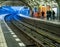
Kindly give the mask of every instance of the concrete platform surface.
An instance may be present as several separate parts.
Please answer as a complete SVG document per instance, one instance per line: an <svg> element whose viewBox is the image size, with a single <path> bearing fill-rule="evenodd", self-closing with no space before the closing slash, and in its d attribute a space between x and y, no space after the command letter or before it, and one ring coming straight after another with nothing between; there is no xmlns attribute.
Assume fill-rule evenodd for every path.
<svg viewBox="0 0 60 47"><path fill-rule="evenodd" d="M1 19L0 22L0 47L7 47L6 41L5 40L4 35L2 31L1 24Z"/></svg>
<svg viewBox="0 0 60 47"><path fill-rule="evenodd" d="M4 20L0 20L0 47L25 47L25 45L18 37L8 26L5 22Z"/></svg>

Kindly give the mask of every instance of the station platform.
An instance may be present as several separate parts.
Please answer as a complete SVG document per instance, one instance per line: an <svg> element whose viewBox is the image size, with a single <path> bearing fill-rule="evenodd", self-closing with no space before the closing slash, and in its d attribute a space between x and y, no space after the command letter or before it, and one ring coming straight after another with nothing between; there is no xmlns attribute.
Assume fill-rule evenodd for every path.
<svg viewBox="0 0 60 47"><path fill-rule="evenodd" d="M4 20L0 20L0 47L25 47L25 45L18 37L8 26L5 22Z"/></svg>
<svg viewBox="0 0 60 47"><path fill-rule="evenodd" d="M44 19L32 17L26 16L21 14L17 14L20 16L31 19L37 20L49 23L60 25L60 22L57 20L47 20L46 18Z"/></svg>
<svg viewBox="0 0 60 47"><path fill-rule="evenodd" d="M1 24L1 20L0 22L0 47L7 47L7 46L4 35L2 31Z"/></svg>

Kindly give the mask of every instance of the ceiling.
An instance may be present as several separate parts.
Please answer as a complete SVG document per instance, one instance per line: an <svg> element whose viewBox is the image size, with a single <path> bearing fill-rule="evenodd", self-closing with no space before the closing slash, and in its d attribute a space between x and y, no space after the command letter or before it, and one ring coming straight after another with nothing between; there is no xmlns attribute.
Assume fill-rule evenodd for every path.
<svg viewBox="0 0 60 47"><path fill-rule="evenodd" d="M60 4L60 0L29 0L27 1L27 0L17 0L17 1L16 0L0 0L0 5L27 5L27 6L36 6L40 4L43 4L48 2L49 3L52 4L52 1L54 1L55 3L58 2L58 6ZM44 2L44 3L41 3ZM50 3L51 2L51 3Z"/></svg>

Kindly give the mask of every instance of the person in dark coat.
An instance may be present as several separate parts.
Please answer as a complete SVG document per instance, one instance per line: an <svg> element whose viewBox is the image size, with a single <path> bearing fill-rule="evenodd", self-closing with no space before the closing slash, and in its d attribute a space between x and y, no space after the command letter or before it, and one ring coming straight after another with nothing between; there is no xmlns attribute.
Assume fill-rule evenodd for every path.
<svg viewBox="0 0 60 47"><path fill-rule="evenodd" d="M43 10L41 13L42 14L42 18L44 18L44 14L45 14Z"/></svg>
<svg viewBox="0 0 60 47"><path fill-rule="evenodd" d="M48 21L50 17L51 20L51 14L52 14L51 10L48 10L47 13L47 19Z"/></svg>
<svg viewBox="0 0 60 47"><path fill-rule="evenodd" d="M56 12L52 11L52 17L54 21L55 19L55 13Z"/></svg>

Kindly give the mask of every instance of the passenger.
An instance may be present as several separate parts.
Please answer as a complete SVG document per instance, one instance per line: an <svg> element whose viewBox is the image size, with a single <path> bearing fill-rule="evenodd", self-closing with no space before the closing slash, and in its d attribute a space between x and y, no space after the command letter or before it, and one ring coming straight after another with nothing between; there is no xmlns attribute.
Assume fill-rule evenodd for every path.
<svg viewBox="0 0 60 47"><path fill-rule="evenodd" d="M44 13L45 15L44 11L41 12L42 16L42 20L44 17Z"/></svg>
<svg viewBox="0 0 60 47"><path fill-rule="evenodd" d="M34 17L34 11L32 11L32 17Z"/></svg>
<svg viewBox="0 0 60 47"><path fill-rule="evenodd" d="M47 13L47 20L50 20L51 18L51 14L52 14L51 10L48 10Z"/></svg>
<svg viewBox="0 0 60 47"><path fill-rule="evenodd" d="M56 12L52 11L52 19L55 20L55 13Z"/></svg>

